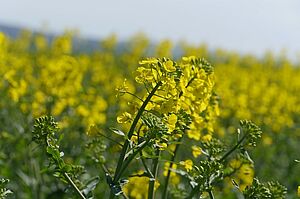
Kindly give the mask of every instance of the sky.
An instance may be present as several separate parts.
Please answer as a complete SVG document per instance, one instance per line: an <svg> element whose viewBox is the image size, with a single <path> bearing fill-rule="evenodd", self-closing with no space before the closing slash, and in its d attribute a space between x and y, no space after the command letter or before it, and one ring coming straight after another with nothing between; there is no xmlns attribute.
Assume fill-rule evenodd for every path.
<svg viewBox="0 0 300 199"><path fill-rule="evenodd" d="M269 50L278 53L284 50L291 57L300 57L300 0L150 0L106 0L87 0L83 1L77 0L53 0L49 1L43 0L0 0L0 23L18 25L38 30L45 29L51 32L60 33L67 29L74 29L79 30L81 36L85 37L102 38L112 33L116 33L120 39L126 39L139 32L143 32L154 41L165 39L170 39L176 42L183 40L195 45L205 43L212 48L218 47L243 53L250 53L260 55Z"/></svg>

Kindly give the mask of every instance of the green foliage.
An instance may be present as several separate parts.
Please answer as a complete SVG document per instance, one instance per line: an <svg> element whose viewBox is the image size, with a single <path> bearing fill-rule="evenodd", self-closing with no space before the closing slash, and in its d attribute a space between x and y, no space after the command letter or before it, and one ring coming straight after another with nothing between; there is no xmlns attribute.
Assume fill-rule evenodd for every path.
<svg viewBox="0 0 300 199"><path fill-rule="evenodd" d="M141 118L141 119L144 125L146 125L149 129L147 132L147 136L149 136L151 138L159 139L164 137L164 135L166 135L168 131L168 129L164 123L162 122L161 118L152 113L149 112L145 112Z"/></svg>
<svg viewBox="0 0 300 199"><path fill-rule="evenodd" d="M220 163L216 161L212 161L207 160L199 162L199 165L195 166L195 173L192 175L195 175L195 182L199 185L193 189L197 189L198 188L201 194L205 192L210 192L212 189L214 181L215 182L223 178L223 165Z"/></svg>
<svg viewBox="0 0 300 199"><path fill-rule="evenodd" d="M252 122L247 120L240 121L241 130L238 128L238 141L230 148L226 147L222 141L214 138L208 141L201 141L202 152L208 157L204 160L194 161L193 169L189 169L185 171L182 169L171 169L171 170L187 179L192 189L189 195L184 198L192 198L197 195L201 195L206 192L210 195L210 198L214 197L213 194L213 188L216 188L221 181L226 177L231 177L235 172L235 170L229 167L226 162L230 161L232 155L236 153L239 160L244 164L254 164L245 148L248 146L255 146L258 138L260 138L262 133L260 128ZM255 178L251 186L247 186L243 194L246 199L273 198L275 199L284 198L286 192L286 188L277 182L269 182L262 184ZM178 191L181 189L175 188L176 191L172 191L170 192L176 195L180 194L187 195L186 191ZM239 185L233 180L235 185L239 190ZM224 153L225 149L228 151Z"/></svg>
<svg viewBox="0 0 300 199"><path fill-rule="evenodd" d="M10 189L6 188L6 187L9 182L9 181L10 180L1 178L0 181L0 199L3 199L7 197L8 195L13 193Z"/></svg>
<svg viewBox="0 0 300 199"><path fill-rule="evenodd" d="M44 147L49 158L49 163L48 170L54 171L54 176L65 182L69 182L65 175L65 172L73 177L77 177L79 175L83 173L83 167L78 165L68 164L63 160L64 153L59 150L59 144L61 140L57 138L59 129L56 122L55 122L53 117L44 116L36 119L33 132L32 131L33 136L32 140Z"/></svg>
<svg viewBox="0 0 300 199"><path fill-rule="evenodd" d="M50 146L51 148L58 149L59 147L59 143L56 137L57 135L58 127L57 122L55 122L53 117L52 117L44 116L46 117L41 117L35 120L35 122L34 129L32 133L33 135L32 140L39 144L43 146Z"/></svg>
<svg viewBox="0 0 300 199"><path fill-rule="evenodd" d="M220 140L216 138L213 138L209 141L202 141L201 143L201 147L203 151L203 153L211 159L219 158L223 152L224 152L226 147L224 143Z"/></svg>
<svg viewBox="0 0 300 199"><path fill-rule="evenodd" d="M260 128L256 125L250 121L245 120L241 120L240 123L241 129L242 127L242 132L244 135L246 141L245 142L243 146L249 145L250 146L256 146L256 143L257 139L261 137L262 132ZM238 133L240 133L239 131Z"/></svg>
<svg viewBox="0 0 300 199"><path fill-rule="evenodd" d="M86 145L86 148L88 152L89 156L93 161L95 163L100 165L106 162L106 157L105 159L104 153L107 149L107 147L103 142L103 138L99 135L100 136L96 136L88 141Z"/></svg>
<svg viewBox="0 0 300 199"><path fill-rule="evenodd" d="M98 178L89 182L84 185L81 181L77 179L80 175L84 173L84 167L80 165L68 164L63 159L64 153L59 150L59 144L61 140L57 138L57 134L59 129L56 122L55 122L53 117L49 116L45 116L37 119L35 121L34 129L32 133L33 135L33 141L34 141L45 149L48 155L49 159L49 165L47 170L53 173L53 175L59 179L63 182L68 183L76 190L79 195L83 198L86 196L92 197L92 192L95 188L97 183L99 182ZM85 191L80 191L81 188ZM83 193L86 195L84 197Z"/></svg>
<svg viewBox="0 0 300 199"><path fill-rule="evenodd" d="M287 189L283 186L276 182L261 183L258 179L254 179L254 180L251 186L247 187L246 188L243 192L245 199L280 199L285 198L285 193L286 195Z"/></svg>

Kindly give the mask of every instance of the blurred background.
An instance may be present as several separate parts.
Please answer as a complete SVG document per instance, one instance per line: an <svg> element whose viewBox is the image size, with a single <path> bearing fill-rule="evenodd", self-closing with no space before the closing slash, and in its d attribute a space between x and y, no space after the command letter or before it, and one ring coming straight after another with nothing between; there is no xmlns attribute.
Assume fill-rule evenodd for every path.
<svg viewBox="0 0 300 199"><path fill-rule="evenodd" d="M66 193L66 185L60 182L44 169L48 163L46 154L32 141L32 131L35 118L45 115L52 115L59 123L60 131L64 136L61 146L65 153L65 162L84 165L88 172L80 178L84 181L98 175L101 180L94 193L99 199L109 195L104 172L100 172L102 163L106 164L110 169L114 169L120 148L108 140L87 135L90 125L97 125L103 135L122 142L123 140L107 128L116 127L127 133L128 127L117 123L116 118L129 108L128 103L137 99L129 95L116 98L116 88L121 87L126 77L128 89L137 95L143 95L145 90L135 81L134 74L139 61L147 57L168 57L181 63L181 56L193 56L206 58L214 67L216 95L203 115L204 121L199 130L197 139L186 138L189 142L185 148L178 156L178 162L184 158L190 158L197 162L204 159L203 155L195 159L192 155L191 145L197 145L207 133L223 141L229 146L236 141L236 130L241 119L251 120L262 128L264 134L257 147L248 153L256 164L240 162L236 154L227 163L236 173L224 183L217 186L221 193L216 198L229 199L238 197L239 193L231 183L231 178L244 188L252 183L254 177L259 177L264 183L271 180L278 181L288 188L288 198L296 198L299 182L300 166L299 162L300 124L300 0L239 0L206 0L202 1L182 0L157 0L147 1L137 0L115 1L88 0L84 1L58 0L47 1L27 0L11 0L0 2L0 177L10 179L9 188L14 191L10 198L70 198L70 193ZM130 180L126 194L132 198L145 198L148 187L138 187L146 182ZM170 198L183 198L178 193L184 194L189 188L177 180L170 192ZM141 169L141 164L132 164L131 171L136 172ZM159 171L162 175L164 170L162 163ZM163 190L161 184L158 194Z"/></svg>
<svg viewBox="0 0 300 199"><path fill-rule="evenodd" d="M63 0L42 1L30 0L11 0L0 3L0 30L15 36L19 28L26 28L32 30L58 34L66 30L77 30L83 38L92 39L97 39L105 37L113 32L123 41L137 32L143 32L154 42L167 38L175 42L183 40L194 44L205 43L211 48L220 48L258 55L260 56L269 50L277 54L284 53L293 60L299 60L300 48L300 0L262 0L244 1L229 0L225 1L219 0L206 0L202 1L188 0L163 0L143 1L139 0L119 1L114 0L110 1L96 0L79 1Z"/></svg>

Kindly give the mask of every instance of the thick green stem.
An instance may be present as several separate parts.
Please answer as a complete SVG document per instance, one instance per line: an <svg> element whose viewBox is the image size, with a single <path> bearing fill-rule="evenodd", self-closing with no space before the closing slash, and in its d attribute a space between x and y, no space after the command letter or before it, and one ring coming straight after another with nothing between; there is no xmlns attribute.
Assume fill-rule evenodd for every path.
<svg viewBox="0 0 300 199"><path fill-rule="evenodd" d="M111 191L109 197L109 199L113 199L115 195L111 192L113 191Z"/></svg>
<svg viewBox="0 0 300 199"><path fill-rule="evenodd" d="M186 199L192 199L195 194L196 194L200 187L199 183L195 188L193 188L189 196L186 197Z"/></svg>
<svg viewBox="0 0 300 199"><path fill-rule="evenodd" d="M150 140L147 141L143 144L132 154L127 158L122 167L120 170L119 175L117 175L116 174L115 179L118 181L124 172L128 167L129 164L137 154L141 151L142 151L143 148L147 146Z"/></svg>
<svg viewBox="0 0 300 199"><path fill-rule="evenodd" d="M143 103L138 112L134 120L128 133L127 138L123 146L117 166L115 173L116 176L119 176L120 168L121 170L124 159L125 155L129 145L129 141L131 138L137 125L139 120L142 115L143 111L144 113L145 108L154 94L160 86L161 84L161 82L159 82L153 89L149 94L146 99ZM116 181L119 179L114 178L113 182L116 183Z"/></svg>
<svg viewBox="0 0 300 199"><path fill-rule="evenodd" d="M155 189L154 191L155 186L155 182L157 177L158 169L158 165L160 153L160 150L158 149L156 149L156 156L158 156L154 159L153 160L152 171L153 177L150 178L149 181L148 195L148 199L154 199L155 197Z"/></svg>
<svg viewBox="0 0 300 199"><path fill-rule="evenodd" d="M67 173L65 171L64 175L70 184L82 199L86 199L86 198L76 185Z"/></svg>
<svg viewBox="0 0 300 199"><path fill-rule="evenodd" d="M168 191L168 186L170 178L171 172L172 166L173 168L173 163L176 157L176 155L178 152L180 144L177 144L174 151L174 155L172 156L170 164L168 169L167 176L166 175L164 186L165 184L163 191L163 196L162 194L163 198L162 196L163 199L167 199ZM182 138L181 136L178 141L179 142L181 142Z"/></svg>
<svg viewBox="0 0 300 199"><path fill-rule="evenodd" d="M129 131L127 135L127 139L126 139L121 152L118 162L113 181L113 183L117 183L117 182L121 176L121 175L123 172L124 167L123 166L124 159L130 142L129 142L132 136L140 118L145 109L147 105L150 101L152 97L160 86L161 86L162 82L158 82L156 85L148 95L147 97L140 108L135 118L134 119ZM108 198L113 199L114 197L114 195L111 191L110 193L110 197Z"/></svg>
<svg viewBox="0 0 300 199"><path fill-rule="evenodd" d="M154 177L152 173L146 164L146 163L142 155L142 152L140 152L140 158L145 169L150 178L153 178Z"/></svg>
<svg viewBox="0 0 300 199"><path fill-rule="evenodd" d="M214 199L214 196L212 190L210 190L208 191L210 198L210 199Z"/></svg>

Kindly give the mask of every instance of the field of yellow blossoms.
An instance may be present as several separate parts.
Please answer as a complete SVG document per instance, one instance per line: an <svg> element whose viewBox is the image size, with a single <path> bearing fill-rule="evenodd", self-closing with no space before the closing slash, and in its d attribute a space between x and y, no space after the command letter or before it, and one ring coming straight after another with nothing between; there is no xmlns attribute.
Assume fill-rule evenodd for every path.
<svg viewBox="0 0 300 199"><path fill-rule="evenodd" d="M24 31L16 38L11 38L0 32L0 178L9 179L1 184L0 197L48 199L53 198L77 198L75 187L79 188L84 198L131 198L135 199L154 198L295 198L300 195L300 65L287 59L284 55L275 57L271 52L260 58L249 55L244 55L219 49L212 51L204 45L197 46L185 43L176 44L179 52L175 52L175 44L166 39L154 45L143 35L137 35L126 41L121 48L117 37L113 35L99 41L99 49L95 51L74 50L72 34L68 33L58 36L49 41L45 36ZM39 123L34 119L50 115L57 122L58 136L50 142L53 137L45 136L46 144L41 137L46 130L41 130L41 135L31 134L38 131L38 124L46 125L47 118ZM241 132L243 127L248 128L254 131L245 145L241 142L249 138ZM270 188L273 196L263 195L263 182L273 181L265 186ZM53 146L59 152L58 158L52 150ZM241 122L239 120L251 121L257 125ZM210 173L206 181L202 181L209 170ZM272 192L273 183L277 185L276 190ZM59 148L51 142L59 143ZM284 197L279 192L285 192Z"/></svg>

